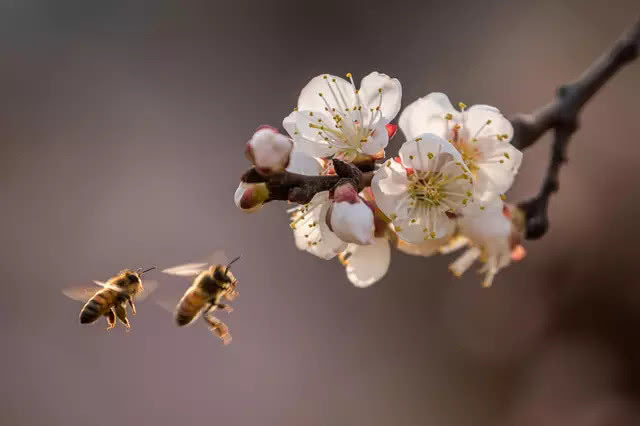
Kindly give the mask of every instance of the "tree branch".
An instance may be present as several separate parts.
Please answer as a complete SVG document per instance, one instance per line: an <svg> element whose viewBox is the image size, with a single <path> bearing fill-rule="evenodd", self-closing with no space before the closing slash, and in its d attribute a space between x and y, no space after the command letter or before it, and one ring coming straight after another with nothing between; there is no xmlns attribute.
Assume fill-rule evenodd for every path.
<svg viewBox="0 0 640 426"><path fill-rule="evenodd" d="M519 204L525 213L527 220L525 235L527 239L537 239L544 235L549 228L548 209L550 195L559 190L559 174L560 166L567 161L566 154L570 139L579 127L578 118L582 108L613 75L625 65L638 57L640 40L640 18L614 45L591 65L577 80L558 89L555 100L531 114L521 114L513 117L514 137L512 143L516 148L523 150L532 145L549 130L554 131L550 163L539 194L535 197Z"/></svg>
<svg viewBox="0 0 640 426"><path fill-rule="evenodd" d="M301 204L305 204L311 201L314 195L320 192L331 190L341 179L346 178L352 180L359 191L371 185L371 181L373 177L373 171L368 171L364 172L354 165L337 159L333 159L333 166L336 172L336 175L309 176L285 171L284 173L276 175L264 176L259 173L254 167L250 169L242 176L241 181L248 183L266 183L270 195L267 201L280 200L295 202Z"/></svg>

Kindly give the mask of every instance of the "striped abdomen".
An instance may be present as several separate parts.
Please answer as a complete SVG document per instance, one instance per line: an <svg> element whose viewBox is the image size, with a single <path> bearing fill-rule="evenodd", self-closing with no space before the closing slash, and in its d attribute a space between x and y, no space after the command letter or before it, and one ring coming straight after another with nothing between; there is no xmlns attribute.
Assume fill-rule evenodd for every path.
<svg viewBox="0 0 640 426"><path fill-rule="evenodd" d="M198 287L190 287L187 291L178 304L176 309L175 318L178 325L181 326L187 325L193 321L204 307L209 299L208 295Z"/></svg>
<svg viewBox="0 0 640 426"><path fill-rule="evenodd" d="M83 324L93 323L103 315L107 313L115 303L119 294L114 290L105 288L97 292L85 305L82 309L80 315L80 322Z"/></svg>

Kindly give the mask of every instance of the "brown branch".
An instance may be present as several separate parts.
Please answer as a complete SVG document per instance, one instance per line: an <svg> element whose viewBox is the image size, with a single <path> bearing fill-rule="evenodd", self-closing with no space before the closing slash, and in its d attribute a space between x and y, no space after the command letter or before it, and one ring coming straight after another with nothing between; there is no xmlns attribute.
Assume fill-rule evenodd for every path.
<svg viewBox="0 0 640 426"><path fill-rule="evenodd" d="M285 171L284 173L276 175L264 176L257 172L255 168L250 169L242 176L241 181L248 183L266 183L270 195L267 201L282 200L305 204L311 201L314 195L320 192L331 190L340 180L346 178L352 180L360 191L370 185L373 177L373 171L368 171L364 172L352 164L344 162L340 160L334 159L333 164L336 175L309 176Z"/></svg>
<svg viewBox="0 0 640 426"><path fill-rule="evenodd" d="M566 154L570 139L579 127L578 118L582 108L613 75L625 65L638 57L640 41L640 19L606 52L591 65L577 80L558 89L555 100L531 114L520 114L513 118L514 136L512 143L515 147L522 150L532 145L549 130L554 131L550 163L539 194L535 197L519 204L527 217L526 238L537 239L544 235L549 228L548 209L550 195L559 190L559 174L560 166L567 161Z"/></svg>

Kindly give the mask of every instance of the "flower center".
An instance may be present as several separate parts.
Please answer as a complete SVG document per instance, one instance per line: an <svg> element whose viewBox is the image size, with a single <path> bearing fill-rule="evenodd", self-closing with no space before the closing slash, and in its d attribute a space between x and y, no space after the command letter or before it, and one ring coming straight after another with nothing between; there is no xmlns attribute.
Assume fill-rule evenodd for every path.
<svg viewBox="0 0 640 426"><path fill-rule="evenodd" d="M414 202L419 203L427 207L436 207L440 206L442 201L446 199L446 191L443 190L443 186L450 180L441 173L439 172L429 172L425 173L417 172L409 176L408 192L410 197Z"/></svg>

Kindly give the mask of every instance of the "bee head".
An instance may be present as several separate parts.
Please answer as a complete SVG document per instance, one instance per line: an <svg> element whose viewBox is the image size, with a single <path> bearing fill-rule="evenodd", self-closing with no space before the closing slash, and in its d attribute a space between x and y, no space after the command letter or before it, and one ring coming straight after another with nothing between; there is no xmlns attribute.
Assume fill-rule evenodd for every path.
<svg viewBox="0 0 640 426"><path fill-rule="evenodd" d="M237 256L237 258L233 260L228 264L226 266L222 265L212 266L211 268L213 271L213 276L216 281L220 281L228 283L232 283L235 285L236 281L235 278L229 269L231 265L235 262L241 258Z"/></svg>

